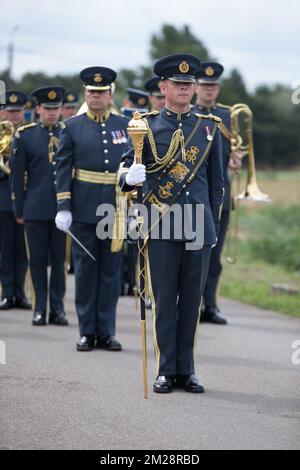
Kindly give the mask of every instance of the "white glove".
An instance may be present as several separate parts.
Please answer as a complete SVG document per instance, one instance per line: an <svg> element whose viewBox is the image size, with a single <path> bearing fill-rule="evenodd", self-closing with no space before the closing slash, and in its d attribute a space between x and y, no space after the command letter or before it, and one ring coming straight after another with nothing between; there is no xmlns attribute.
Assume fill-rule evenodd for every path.
<svg viewBox="0 0 300 470"><path fill-rule="evenodd" d="M55 220L56 226L59 230L66 232L68 231L72 223L72 213L69 211L59 211L56 216Z"/></svg>
<svg viewBox="0 0 300 470"><path fill-rule="evenodd" d="M129 169L128 173L126 175L126 184L130 186L135 186L138 184L143 183L146 179L146 169L145 165L133 163L133 164Z"/></svg>

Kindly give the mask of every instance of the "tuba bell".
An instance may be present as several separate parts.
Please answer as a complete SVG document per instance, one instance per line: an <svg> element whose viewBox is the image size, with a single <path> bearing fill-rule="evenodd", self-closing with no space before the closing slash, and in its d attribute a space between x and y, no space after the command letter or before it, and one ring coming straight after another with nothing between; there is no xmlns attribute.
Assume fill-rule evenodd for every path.
<svg viewBox="0 0 300 470"><path fill-rule="evenodd" d="M0 124L0 170L2 170L5 175L10 175L9 160L11 145L13 139L14 133L14 128L13 124L9 121L2 121Z"/></svg>

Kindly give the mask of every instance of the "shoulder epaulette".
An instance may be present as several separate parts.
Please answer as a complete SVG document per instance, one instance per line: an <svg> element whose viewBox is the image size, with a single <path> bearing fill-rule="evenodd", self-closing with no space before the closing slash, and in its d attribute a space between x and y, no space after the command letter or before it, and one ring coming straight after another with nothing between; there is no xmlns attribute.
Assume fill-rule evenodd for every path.
<svg viewBox="0 0 300 470"><path fill-rule="evenodd" d="M212 114L206 115L205 115L198 113L194 113L196 117L201 118L208 119L212 120L217 123L221 123L222 121L222 119Z"/></svg>
<svg viewBox="0 0 300 470"><path fill-rule="evenodd" d="M155 110L155 111L144 113L142 114L142 118L159 115L160 113L160 112Z"/></svg>
<svg viewBox="0 0 300 470"><path fill-rule="evenodd" d="M19 133L24 131L30 128L36 127L38 123L34 122L20 127L19 127L16 132L15 137L19 138L20 137Z"/></svg>
<svg viewBox="0 0 300 470"><path fill-rule="evenodd" d="M27 129L37 126L37 123L35 122L19 127L18 130L20 132L22 132Z"/></svg>
<svg viewBox="0 0 300 470"><path fill-rule="evenodd" d="M231 110L231 106L225 105L220 103L216 103L216 106L224 109Z"/></svg>

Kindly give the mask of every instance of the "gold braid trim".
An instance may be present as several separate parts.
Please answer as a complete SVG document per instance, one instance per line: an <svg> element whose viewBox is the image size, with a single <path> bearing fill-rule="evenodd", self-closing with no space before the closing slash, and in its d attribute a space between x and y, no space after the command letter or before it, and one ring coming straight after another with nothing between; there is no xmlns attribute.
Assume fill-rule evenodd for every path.
<svg viewBox="0 0 300 470"><path fill-rule="evenodd" d="M183 161L185 161L185 142L184 135L182 129L178 129L173 133L169 147L167 153L162 157L158 156L157 149L153 133L150 127L148 129L148 137L152 153L154 157L156 163L148 166L147 169L147 173L153 173L158 171L165 166L172 160L176 153L178 149L179 145L181 146Z"/></svg>

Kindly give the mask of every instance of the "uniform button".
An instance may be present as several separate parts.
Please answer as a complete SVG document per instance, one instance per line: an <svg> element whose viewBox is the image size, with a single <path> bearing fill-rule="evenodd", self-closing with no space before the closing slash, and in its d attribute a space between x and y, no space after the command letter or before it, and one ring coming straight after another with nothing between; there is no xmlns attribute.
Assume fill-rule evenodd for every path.
<svg viewBox="0 0 300 470"><path fill-rule="evenodd" d="M50 137L54 135L53 134L52 132L49 132L49 135Z"/></svg>
<svg viewBox="0 0 300 470"><path fill-rule="evenodd" d="M109 160L105 160L104 162L106 165L109 164Z"/></svg>
<svg viewBox="0 0 300 470"><path fill-rule="evenodd" d="M53 161L52 164L54 167L56 165L56 161Z"/></svg>
<svg viewBox="0 0 300 470"><path fill-rule="evenodd" d="M105 170L105 174L108 174L110 172L107 170Z"/></svg>
<svg viewBox="0 0 300 470"><path fill-rule="evenodd" d="M190 193L188 192L186 192L186 196L189 196Z"/></svg>
<svg viewBox="0 0 300 470"><path fill-rule="evenodd" d="M54 177L57 173L55 170L53 173Z"/></svg>
<svg viewBox="0 0 300 470"><path fill-rule="evenodd" d="M108 149L104 149L104 153L107 154L108 153Z"/></svg>
<svg viewBox="0 0 300 470"><path fill-rule="evenodd" d="M103 143L106 144L109 142L107 140L103 140Z"/></svg>
<svg viewBox="0 0 300 470"><path fill-rule="evenodd" d="M106 127L106 124L105 123L101 123L101 124L102 127Z"/></svg>
<svg viewBox="0 0 300 470"><path fill-rule="evenodd" d="M182 127L182 123L179 123L179 127Z"/></svg>
<svg viewBox="0 0 300 470"><path fill-rule="evenodd" d="M102 133L104 135L106 135L107 131L106 133L106 130L103 130Z"/></svg>

